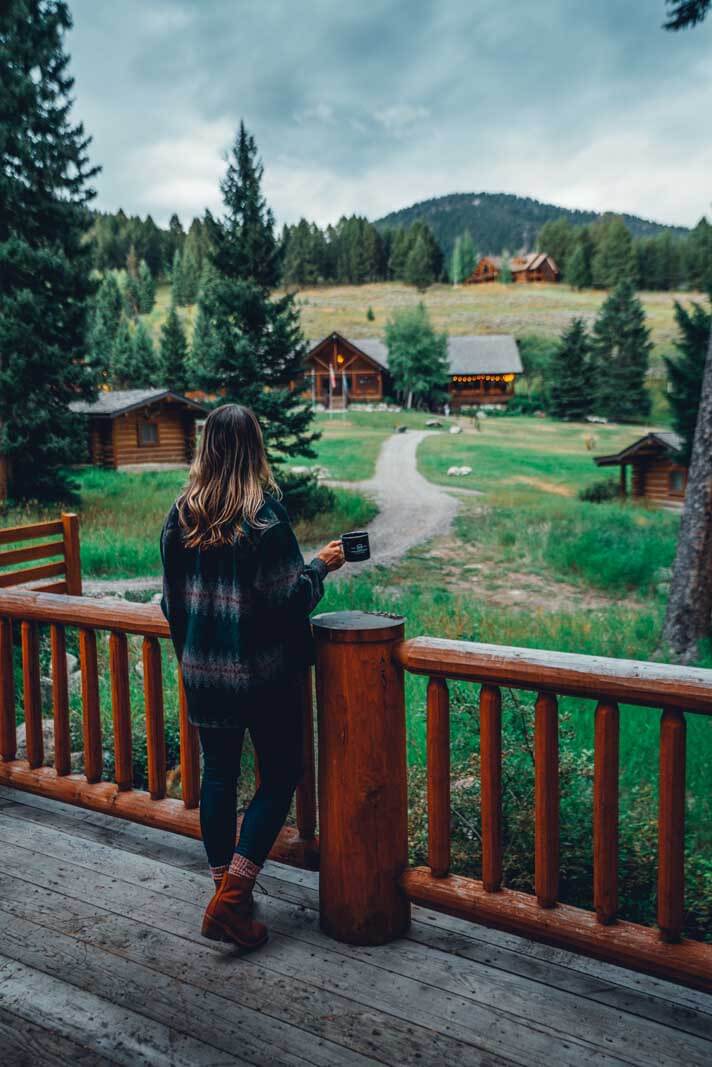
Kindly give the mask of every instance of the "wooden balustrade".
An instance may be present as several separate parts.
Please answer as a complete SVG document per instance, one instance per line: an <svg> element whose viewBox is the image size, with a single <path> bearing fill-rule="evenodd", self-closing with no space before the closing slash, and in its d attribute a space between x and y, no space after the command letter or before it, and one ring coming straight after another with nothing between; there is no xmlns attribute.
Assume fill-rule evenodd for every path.
<svg viewBox="0 0 712 1067"><path fill-rule="evenodd" d="M346 611L316 617L321 857L320 902L322 927L340 940L373 945L401 935L408 925L410 901L712 992L712 946L684 939L685 716L689 713L712 715L712 671L425 638L404 641L402 619ZM162 647L170 633L158 606L86 600L79 597L0 591L0 782L128 819L199 838L199 760L197 732L189 722L181 679L176 692L183 801L167 796ZM660 734L658 930L622 921L618 914L619 731L621 703L662 710ZM594 911L586 911L559 902L559 716L558 697L591 699L594 730L594 766L592 826ZM534 693L534 894L503 887L502 742L502 691L505 687ZM450 678L479 684L481 793L482 881L450 874ZM428 867L407 868L407 799L404 670L427 676ZM311 678L306 674L301 691L305 773L297 791L297 828L284 828L271 856L303 866L317 866L316 795ZM129 634L142 638L149 792L133 789ZM78 630L82 678L82 716L85 774L70 773L67 627ZM39 656L41 627L49 626L52 663L52 710L55 727L55 768L44 766ZM115 760L115 782L104 781L99 672L104 663L103 633L108 633L108 661ZM17 760L13 628L19 628L28 759Z"/></svg>
<svg viewBox="0 0 712 1067"><path fill-rule="evenodd" d="M410 868L401 876L401 885L412 901L697 987L712 992L712 946L683 939L684 887L685 712L712 715L712 671L655 664L416 637L395 647L396 661L407 670L428 676L428 770L429 868ZM658 899L658 931L618 920L619 702L663 709L660 731ZM557 696L570 695L594 700L593 875L594 914L558 903L559 859L559 772ZM501 814L501 690L503 686L536 692L534 718L534 895L502 889ZM482 881L455 876L445 877L449 859L449 807L444 810L449 787L443 782L443 768L448 767L449 719L447 708L447 677L480 683L480 736L482 828Z"/></svg>
<svg viewBox="0 0 712 1067"><path fill-rule="evenodd" d="M177 702L182 800L167 796L167 778L162 646L169 637L168 624L158 606L85 599L77 596L0 589L0 783L193 837L201 837L198 812L200 768L198 733L188 720L185 695L178 671ZM318 843L316 837L315 773L310 678L305 676L303 689L304 733L304 777L297 794L297 828L284 827L271 854L273 858L306 867L318 866ZM130 686L130 650L128 634L142 638L143 685L146 737L148 791L133 788L132 717ZM67 668L67 627L77 631L81 674L81 707L84 774L71 773L70 708ZM40 628L48 625L52 674L52 717L54 724L54 767L45 766L40 668ZM13 627L19 627L21 652L27 760L16 760L16 706ZM102 736L101 675L105 662L108 669L115 768L112 783L104 779L104 753L107 739ZM104 634L108 634L108 663L105 659Z"/></svg>
<svg viewBox="0 0 712 1067"><path fill-rule="evenodd" d="M21 585L41 591L81 596L82 588L79 532L79 517L73 513L63 513L60 519L0 529L0 545L19 545L29 541L36 542L25 547L13 547L0 550L0 590ZM51 562L37 563L42 560L55 560ZM29 563L33 565L17 567Z"/></svg>

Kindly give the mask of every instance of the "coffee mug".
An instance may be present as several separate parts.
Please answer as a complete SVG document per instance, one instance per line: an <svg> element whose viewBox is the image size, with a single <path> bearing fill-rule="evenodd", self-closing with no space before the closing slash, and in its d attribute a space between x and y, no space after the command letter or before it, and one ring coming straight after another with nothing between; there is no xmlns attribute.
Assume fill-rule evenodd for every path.
<svg viewBox="0 0 712 1067"><path fill-rule="evenodd" d="M368 533L364 531L357 531L353 532L344 533L341 538L344 554L344 559L348 562L359 562L364 561L370 558L370 550Z"/></svg>

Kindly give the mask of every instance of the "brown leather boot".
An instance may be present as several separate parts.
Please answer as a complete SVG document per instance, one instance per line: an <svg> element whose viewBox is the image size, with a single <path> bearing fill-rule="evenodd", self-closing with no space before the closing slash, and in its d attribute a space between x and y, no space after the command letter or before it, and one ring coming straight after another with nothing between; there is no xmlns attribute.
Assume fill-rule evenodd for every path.
<svg viewBox="0 0 712 1067"><path fill-rule="evenodd" d="M251 917L253 880L239 875L233 875L228 872L224 876L219 888L209 903L204 916L201 933L208 939L233 942L243 949L255 949L267 942L268 932L266 926Z"/></svg>

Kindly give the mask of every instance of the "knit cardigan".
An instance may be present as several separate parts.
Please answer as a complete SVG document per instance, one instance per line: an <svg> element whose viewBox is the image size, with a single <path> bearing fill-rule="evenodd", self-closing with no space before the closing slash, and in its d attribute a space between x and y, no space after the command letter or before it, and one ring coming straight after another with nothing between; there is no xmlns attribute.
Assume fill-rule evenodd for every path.
<svg viewBox="0 0 712 1067"><path fill-rule="evenodd" d="M238 724L242 711L264 698L273 686L282 686L298 670L314 660L309 615L321 598L327 568L319 558L305 564L286 512L277 500L267 494L258 515L259 527L243 525L243 536L228 545L203 550L186 547L175 504L166 518L161 535L161 554L164 572L162 606L181 668L190 722L199 726L226 727Z"/></svg>

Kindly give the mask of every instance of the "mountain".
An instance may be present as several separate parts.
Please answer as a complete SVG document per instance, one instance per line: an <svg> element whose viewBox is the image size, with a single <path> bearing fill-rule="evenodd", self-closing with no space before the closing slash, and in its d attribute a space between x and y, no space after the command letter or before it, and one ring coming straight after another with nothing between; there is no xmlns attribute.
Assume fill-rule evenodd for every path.
<svg viewBox="0 0 712 1067"><path fill-rule="evenodd" d="M470 231L478 252L485 254L499 254L504 248L514 252L536 250L537 235L545 222L564 216L575 226L586 225L603 217L601 212L574 210L540 202L532 198L500 193L456 193L430 199L388 214L374 223L380 229L407 226L420 219L428 223L446 255L450 255L457 236L466 230ZM651 236L667 231L679 236L687 234L688 230L682 227L668 226L623 213L623 219L634 237Z"/></svg>

